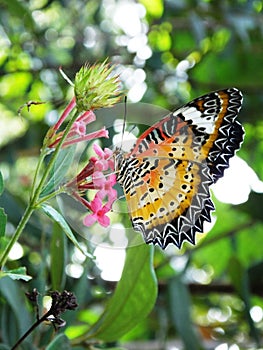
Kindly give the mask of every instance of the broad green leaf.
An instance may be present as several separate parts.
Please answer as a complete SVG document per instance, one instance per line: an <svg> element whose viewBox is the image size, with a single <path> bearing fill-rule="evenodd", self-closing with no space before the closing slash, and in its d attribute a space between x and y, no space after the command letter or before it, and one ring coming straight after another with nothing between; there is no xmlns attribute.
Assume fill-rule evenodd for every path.
<svg viewBox="0 0 263 350"><path fill-rule="evenodd" d="M75 146L71 146L61 150L59 153L55 163L51 171L51 174L49 179L46 185L42 191L39 197L43 197L49 194L55 190L61 183L69 169L73 161L76 147Z"/></svg>
<svg viewBox="0 0 263 350"><path fill-rule="evenodd" d="M0 271L0 278L6 277L6 276L11 278L13 280L21 280L28 281L32 279L32 277L26 274L26 269L25 267L21 267L16 269L5 271Z"/></svg>
<svg viewBox="0 0 263 350"><path fill-rule="evenodd" d="M19 328L17 324L17 318L10 304L6 303L2 305L1 310L1 322L0 326L1 330L1 338L4 342L8 344L12 344L15 343L15 340L19 339L20 335ZM11 328L10 325L14 325Z"/></svg>
<svg viewBox="0 0 263 350"><path fill-rule="evenodd" d="M98 321L91 329L87 335L87 338L96 338L108 342L117 340L134 327L143 319L148 315L154 306L157 295L157 282L154 271L152 262L153 258L153 247L147 245L143 244L131 247L127 251L126 259L124 269L120 280L113 295L108 304L104 312Z"/></svg>
<svg viewBox="0 0 263 350"><path fill-rule="evenodd" d="M9 242L9 240L5 235L4 237L0 237L0 254L2 255L7 246Z"/></svg>
<svg viewBox="0 0 263 350"><path fill-rule="evenodd" d="M5 236L5 232L7 219L7 215L5 213L3 208L0 208L0 237L4 237Z"/></svg>
<svg viewBox="0 0 263 350"><path fill-rule="evenodd" d="M63 349L64 350L68 350L72 349L68 339L64 334L60 334L54 339L53 340L46 348L46 350L59 350Z"/></svg>
<svg viewBox="0 0 263 350"><path fill-rule="evenodd" d="M55 290L63 290L65 282L65 267L66 263L67 247L65 237L66 237L61 229L61 227L55 222L53 229L51 240L51 248L50 252L51 262L51 266L50 271L51 275L52 289Z"/></svg>
<svg viewBox="0 0 263 350"><path fill-rule="evenodd" d="M84 333L85 335L90 328L91 327L87 324L82 324L78 325L68 326L65 331L65 333L68 337L70 339L74 339L80 337L81 337Z"/></svg>
<svg viewBox="0 0 263 350"><path fill-rule="evenodd" d="M62 228L64 232L74 245L86 256L90 258L93 258L93 256L87 252L83 250L79 243L75 237L72 231L62 215L52 207L46 204L42 204L41 207L43 209L47 216L48 216L57 223Z"/></svg>
<svg viewBox="0 0 263 350"><path fill-rule="evenodd" d="M192 325L191 314L191 301L188 289L182 281L181 276L177 276L171 280L169 284L169 291L171 318L173 323L181 338L184 343L186 349L197 350L202 348L199 341L198 337Z"/></svg>
<svg viewBox="0 0 263 350"><path fill-rule="evenodd" d="M2 174L0 171L0 196L3 192L4 188L4 183Z"/></svg>
<svg viewBox="0 0 263 350"><path fill-rule="evenodd" d="M0 282L0 294L1 298L5 300L5 305L7 308L6 310L7 312L5 316L6 321L3 319L4 315L0 313L1 322L0 326L1 330L1 335L5 336L3 339L5 342L14 344L17 339L28 330L32 323L32 319L26 307L25 303L26 297L21 291L21 284L9 278L6 278ZM6 320L9 319L10 323ZM4 332L4 328L7 330ZM14 329L14 332L11 330Z"/></svg>

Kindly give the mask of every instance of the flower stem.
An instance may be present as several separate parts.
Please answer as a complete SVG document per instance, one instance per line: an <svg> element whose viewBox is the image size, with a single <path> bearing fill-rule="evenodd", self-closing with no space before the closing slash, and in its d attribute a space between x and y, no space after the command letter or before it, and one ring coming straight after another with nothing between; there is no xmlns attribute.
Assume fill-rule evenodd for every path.
<svg viewBox="0 0 263 350"><path fill-rule="evenodd" d="M46 181L51 170L55 162L59 152L62 147L62 145L67 136L70 131L70 130L78 115L77 111L71 119L70 119L60 140L56 147L54 152L46 168L37 188L35 191L33 198L32 196L32 201L34 204L37 203L40 194Z"/></svg>
<svg viewBox="0 0 263 350"><path fill-rule="evenodd" d="M45 314L32 325L23 335L10 350L15 350L18 346L19 345L29 336L32 331L44 321L47 320L48 316L52 315L51 314L51 312L49 311Z"/></svg>
<svg viewBox="0 0 263 350"><path fill-rule="evenodd" d="M38 203L41 192L51 170L55 162L62 145L68 134L74 122L78 115L76 111L73 117L69 121L61 138L50 160L38 185L36 186L36 174L34 178L33 188L36 187L31 195L31 198L27 207L24 214L21 219L14 234L6 246L2 255L0 258L0 269L3 269L9 254L12 248L19 238L25 226L29 220L33 212L41 202ZM36 171L38 173L44 157L43 154L46 155L45 150L43 150L41 155L39 161Z"/></svg>
<svg viewBox="0 0 263 350"><path fill-rule="evenodd" d="M59 187L56 191L55 191L44 197L41 197L35 205L37 207L38 207L43 203L53 198L59 194L67 192L66 191L66 190L64 186Z"/></svg>
<svg viewBox="0 0 263 350"><path fill-rule="evenodd" d="M45 150L40 153L40 157L38 161L37 167L34 176L31 190L30 197L30 201L33 196L34 193L37 186L37 181L39 173L40 170L45 157L50 151L51 150Z"/></svg>
<svg viewBox="0 0 263 350"><path fill-rule="evenodd" d="M28 205L18 225L14 235L12 237L8 244L5 248L3 253L0 259L0 269L2 269L5 264L9 254L12 248L20 236L25 226L32 214L35 208L30 205Z"/></svg>

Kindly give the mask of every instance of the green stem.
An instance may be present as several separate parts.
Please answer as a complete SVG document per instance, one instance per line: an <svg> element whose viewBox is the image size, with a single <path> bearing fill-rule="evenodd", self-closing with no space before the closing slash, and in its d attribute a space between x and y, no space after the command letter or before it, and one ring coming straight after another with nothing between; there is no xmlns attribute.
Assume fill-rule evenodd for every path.
<svg viewBox="0 0 263 350"><path fill-rule="evenodd" d="M55 162L62 145L66 138L70 130L78 115L77 111L72 118L71 118L66 127L60 141L57 146L49 162L39 183L31 197L30 201L26 209L24 214L21 219L14 234L11 239L6 246L2 255L0 258L0 268L1 270L4 266L11 250L14 245L18 240L24 228L31 216L33 212L37 207L37 206L44 201L42 200L38 202L41 192L51 170ZM43 160L46 155L45 150L40 156L39 162L36 170L36 174L34 178L33 187L34 190L38 171L39 173L40 165L42 164ZM44 199L47 200L47 197L51 198L51 196L48 196ZM54 195L52 193L52 198Z"/></svg>
<svg viewBox="0 0 263 350"><path fill-rule="evenodd" d="M46 196L45 196L38 200L38 202L34 205L37 207L38 207L43 203L53 198L59 194L64 193L66 193L66 191L64 187L63 186L57 189L57 190Z"/></svg>
<svg viewBox="0 0 263 350"><path fill-rule="evenodd" d="M17 241L25 226L32 214L35 208L29 205L28 205L18 225L14 235L12 237L8 244L5 248L3 253L0 259L0 269L2 269L5 264L9 254L12 248Z"/></svg>
<svg viewBox="0 0 263 350"><path fill-rule="evenodd" d="M78 112L76 112L73 117L72 117L68 123L60 140L56 147L56 148L47 166L35 192L32 198L32 203L37 203L40 194L44 185L53 166L55 162L59 152L70 130L78 115Z"/></svg>
<svg viewBox="0 0 263 350"><path fill-rule="evenodd" d="M11 349L11 350L15 350L28 336L31 332L43 322L47 320L50 315L52 315L51 311L50 310L45 314L32 325L26 332L16 343Z"/></svg>
<svg viewBox="0 0 263 350"><path fill-rule="evenodd" d="M50 150L43 150L45 151L41 151L39 160L37 166L34 176L31 190L30 199L33 197L37 184L37 180L43 161L47 154L49 154Z"/></svg>

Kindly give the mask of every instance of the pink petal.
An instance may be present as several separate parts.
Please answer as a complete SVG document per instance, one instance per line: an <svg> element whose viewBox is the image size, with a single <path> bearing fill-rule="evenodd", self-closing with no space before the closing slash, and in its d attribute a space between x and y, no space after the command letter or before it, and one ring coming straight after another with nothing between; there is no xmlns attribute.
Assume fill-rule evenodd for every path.
<svg viewBox="0 0 263 350"><path fill-rule="evenodd" d="M116 182L116 175L114 174L110 174L107 179L107 185L108 183L111 187L116 184L117 180Z"/></svg>
<svg viewBox="0 0 263 350"><path fill-rule="evenodd" d="M112 157L113 153L113 151L108 148L105 148L104 151L104 158L107 159L111 157Z"/></svg>
<svg viewBox="0 0 263 350"><path fill-rule="evenodd" d="M107 161L103 160L98 160L95 165L95 169L99 171L104 171L108 169L108 165Z"/></svg>
<svg viewBox="0 0 263 350"><path fill-rule="evenodd" d="M104 185L106 181L104 174L100 171L95 171L92 176L93 183L95 187L99 189L104 188Z"/></svg>
<svg viewBox="0 0 263 350"><path fill-rule="evenodd" d="M111 208L113 203L117 198L117 192L116 190L112 188L110 192L109 190L107 193L108 197L108 204Z"/></svg>
<svg viewBox="0 0 263 350"><path fill-rule="evenodd" d="M108 227L110 223L110 219L105 215L100 215L96 218L98 218L98 222L101 226L106 227Z"/></svg>
<svg viewBox="0 0 263 350"><path fill-rule="evenodd" d="M104 153L101 147L97 144L93 144L93 149L98 156L102 158L103 156L104 158Z"/></svg>
<svg viewBox="0 0 263 350"><path fill-rule="evenodd" d="M76 119L77 122L81 121L85 123L85 125L86 125L96 120L96 116L92 110L85 112Z"/></svg>
<svg viewBox="0 0 263 350"><path fill-rule="evenodd" d="M106 191L103 189L102 189L98 191L96 195L96 197L100 198L101 202L107 195L107 191Z"/></svg>
<svg viewBox="0 0 263 350"><path fill-rule="evenodd" d="M113 170L115 169L115 164L113 159L109 159L108 162L108 167Z"/></svg>
<svg viewBox="0 0 263 350"><path fill-rule="evenodd" d="M84 217L83 222L84 225L90 227L88 226L92 226L97 220L97 216L93 214L88 214L88 215Z"/></svg>
<svg viewBox="0 0 263 350"><path fill-rule="evenodd" d="M97 213L102 207L102 200L97 196L95 196L93 200L92 200L90 204L91 210L95 213Z"/></svg>
<svg viewBox="0 0 263 350"><path fill-rule="evenodd" d="M73 109L76 105L76 101L74 96L68 105L65 109L61 116L57 122L54 126L54 130L58 130L61 125Z"/></svg>
<svg viewBox="0 0 263 350"><path fill-rule="evenodd" d="M85 135L86 133L86 124L82 121L75 121L73 125L71 130L75 132L77 134L81 136Z"/></svg>

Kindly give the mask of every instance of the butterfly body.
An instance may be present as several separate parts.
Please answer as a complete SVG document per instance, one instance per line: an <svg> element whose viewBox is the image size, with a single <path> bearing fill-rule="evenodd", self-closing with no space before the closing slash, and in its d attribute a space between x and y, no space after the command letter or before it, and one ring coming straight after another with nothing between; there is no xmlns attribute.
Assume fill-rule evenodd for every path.
<svg viewBox="0 0 263 350"><path fill-rule="evenodd" d="M203 232L204 221L211 221L211 211L215 209L210 197L209 186L223 176L224 171L229 165L229 160L240 146L244 132L241 124L235 120L242 102L242 95L237 89L233 88L214 92L196 99L170 114L144 132L137 141L129 153L124 153L119 150L116 155L116 163L117 181L121 184L127 201L129 213L134 229L142 233L146 242L156 244L164 249L170 242L180 248L184 241L188 241L195 245L195 232Z"/></svg>

